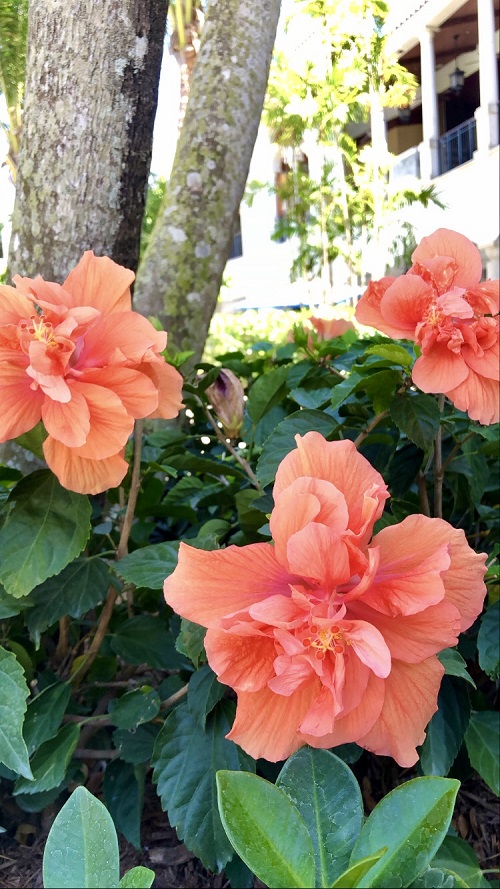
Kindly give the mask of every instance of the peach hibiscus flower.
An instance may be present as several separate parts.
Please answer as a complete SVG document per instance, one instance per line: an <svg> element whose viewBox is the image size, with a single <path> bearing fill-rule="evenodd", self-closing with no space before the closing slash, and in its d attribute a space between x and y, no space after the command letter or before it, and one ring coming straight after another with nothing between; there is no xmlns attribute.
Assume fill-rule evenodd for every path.
<svg viewBox="0 0 500 889"><path fill-rule="evenodd" d="M122 454L136 418L153 417L174 418L181 407L182 377L160 354L166 345L167 333L156 331L148 320L131 310L130 286L135 275L106 257L97 258L88 250L63 285L17 276L13 279L17 287L0 286L0 390L3 406L0 418L0 443L30 431L41 419L48 433L43 446L45 460L63 486L76 492L95 494L121 483L129 467Z"/></svg>
<svg viewBox="0 0 500 889"><path fill-rule="evenodd" d="M474 244L461 234L445 229L440 229L423 239L412 255L413 266L407 274L396 278L387 277L370 284L357 306L356 317L359 322L376 328L391 337L415 340L421 348L421 355L415 363L412 374L414 383L425 393L445 393L459 410L466 411L471 418L487 425L500 420L499 364L499 281L480 282L482 270L481 256Z"/></svg>
<svg viewBox="0 0 500 889"><path fill-rule="evenodd" d="M463 533L442 520L413 514L399 524L384 528L370 541L375 521L381 516L388 493L382 478L350 441L328 442L317 432L296 437L297 448L286 456L278 468L270 525L274 543L260 543L208 552L181 543L178 566L164 584L166 602L182 616L208 628L205 643L208 660L220 681L234 687L238 696L236 719L228 736L251 755L274 761L284 759L305 743L322 749L353 741L376 753L391 756L403 767L416 763L416 748L425 739L425 727L437 708L437 696L444 670L435 653L457 643L458 632L469 627L480 612L485 594L484 576L486 555L473 553Z"/></svg>
<svg viewBox="0 0 500 889"><path fill-rule="evenodd" d="M340 318L327 318L316 316L310 316L309 321L317 333L319 340L329 340L341 336L349 330L355 331L355 327L350 321Z"/></svg>

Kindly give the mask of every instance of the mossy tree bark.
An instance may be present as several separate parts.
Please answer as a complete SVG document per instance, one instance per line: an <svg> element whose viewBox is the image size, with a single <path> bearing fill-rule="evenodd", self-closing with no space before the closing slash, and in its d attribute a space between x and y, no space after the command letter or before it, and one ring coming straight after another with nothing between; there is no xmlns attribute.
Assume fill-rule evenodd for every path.
<svg viewBox="0 0 500 889"><path fill-rule="evenodd" d="M164 0L30 0L25 105L9 267L11 274L33 275L39 273L48 280L62 281L87 248L134 269L138 264L140 233L147 186L167 8Z"/></svg>
<svg viewBox="0 0 500 889"><path fill-rule="evenodd" d="M135 307L144 314L157 315L169 333L169 348L195 351L193 362L201 356L211 318L213 314L231 244L233 223L242 198L263 104L280 7L280 0L213 0L208 8L186 113L165 197L145 255L141 263L135 290Z"/></svg>

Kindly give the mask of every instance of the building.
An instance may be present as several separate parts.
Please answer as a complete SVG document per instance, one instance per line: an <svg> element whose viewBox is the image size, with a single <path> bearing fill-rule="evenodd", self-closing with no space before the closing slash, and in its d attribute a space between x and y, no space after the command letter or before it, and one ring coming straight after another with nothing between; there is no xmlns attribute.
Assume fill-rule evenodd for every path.
<svg viewBox="0 0 500 889"><path fill-rule="evenodd" d="M388 50L396 53L400 62L417 77L420 85L416 98L408 108L386 111L387 147L392 154L391 177L395 180L433 183L447 209L412 207L406 215L416 226L417 240L439 226L452 228L464 234L477 244L481 252L485 277L499 278L499 266L499 48L500 0L397 0L387 21Z"/></svg>
<svg viewBox="0 0 500 889"><path fill-rule="evenodd" d="M418 80L419 88L410 106L384 110L386 148L390 155L390 180L394 187L419 189L432 183L445 209L417 204L404 209L404 219L413 226L416 241L440 227L452 228L468 236L482 251L484 277L499 278L499 104L498 89L500 0L394 0L386 24L387 48ZM288 297L287 270L290 266L294 245L270 243L276 212L275 198L264 193L257 197L252 208L242 206L241 219L242 257L228 262L227 277L233 277L233 305L266 304L320 301L321 293L305 283L291 285L294 296ZM261 131L255 150L249 179L271 180L279 169L280 157ZM380 277L391 262L389 252L381 258L379 245L367 243L363 249L363 270L365 278ZM309 21L295 24L296 49L285 47L291 56L302 50L310 54L316 36ZM342 284L343 269L340 262L335 274L334 301L351 295L347 282ZM367 123L358 125L352 131L362 145L371 139L370 129ZM312 171L315 162L313 144L305 147ZM359 282L359 293L364 286L365 280ZM388 232L388 245L394 232Z"/></svg>

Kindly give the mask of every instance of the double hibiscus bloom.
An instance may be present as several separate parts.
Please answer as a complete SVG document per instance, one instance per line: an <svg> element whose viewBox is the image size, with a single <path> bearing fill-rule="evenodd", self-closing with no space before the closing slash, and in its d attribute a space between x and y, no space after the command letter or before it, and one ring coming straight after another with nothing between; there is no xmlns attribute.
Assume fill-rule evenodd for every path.
<svg viewBox="0 0 500 889"><path fill-rule="evenodd" d="M390 337L415 340L422 352L412 369L413 382L425 393L444 393L459 410L467 412L470 418L488 426L500 420L499 362L499 280L481 282L482 262L479 250L464 235L445 229L439 229L428 237L424 237L412 255L413 265L407 274L396 278L386 277L370 285L355 309L358 322L374 327Z"/></svg>
<svg viewBox="0 0 500 889"><path fill-rule="evenodd" d="M95 494L120 484L129 468L122 454L136 419L147 417L174 418L181 407L182 376L159 354L166 348L167 334L156 330L147 319L132 311L130 289L135 274L106 257L98 258L89 250L61 286L38 278L14 277L16 287L0 286L0 370L2 378L2 411L0 415L0 443L30 431L41 419L48 434L43 446L45 460L63 486L76 492Z"/></svg>
<svg viewBox="0 0 500 889"><path fill-rule="evenodd" d="M444 520L414 514L372 536L374 523L381 516L388 493L384 480L349 441L327 442L319 433L296 436L297 447L284 458L277 472L270 526L274 543L260 543L208 552L180 544L178 566L164 584L166 602L181 616L207 627L205 644L208 661L220 680L236 690L238 697L236 718L229 737L253 756L275 761L284 759L305 743L322 749L353 741L376 753L391 756L404 767L417 761L416 746L423 742L427 723L437 708L437 696L444 669L435 655L444 648L456 645L458 633L468 628L480 612L485 594L484 577L486 555L473 553L462 530L455 530Z"/></svg>

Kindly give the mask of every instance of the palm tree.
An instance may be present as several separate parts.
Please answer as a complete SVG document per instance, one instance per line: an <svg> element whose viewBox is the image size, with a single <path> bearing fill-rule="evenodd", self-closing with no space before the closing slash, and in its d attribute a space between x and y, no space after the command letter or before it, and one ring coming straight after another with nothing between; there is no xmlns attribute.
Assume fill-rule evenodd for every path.
<svg viewBox="0 0 500 889"><path fill-rule="evenodd" d="M8 141L8 152L4 162L9 168L12 179L15 183L20 140L26 61L26 52L28 21L28 0L0 0L0 92L4 97L7 110L7 121L0 121L0 126L5 133Z"/></svg>
<svg viewBox="0 0 500 889"><path fill-rule="evenodd" d="M190 91L191 81L199 49L204 21L204 14L200 3L195 0L172 0L169 6L169 28L171 32L169 47L170 52L177 60L180 70L180 102L178 122L178 131L180 132L184 119Z"/></svg>

